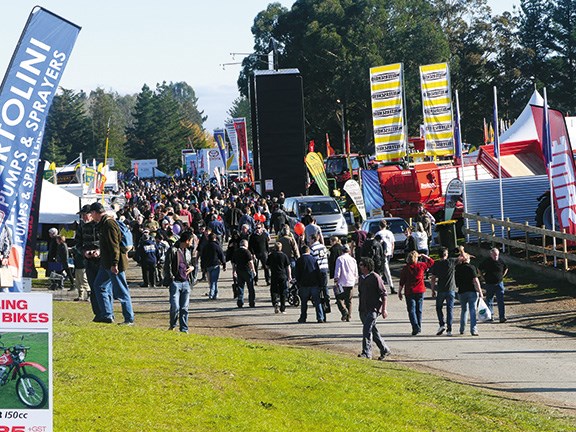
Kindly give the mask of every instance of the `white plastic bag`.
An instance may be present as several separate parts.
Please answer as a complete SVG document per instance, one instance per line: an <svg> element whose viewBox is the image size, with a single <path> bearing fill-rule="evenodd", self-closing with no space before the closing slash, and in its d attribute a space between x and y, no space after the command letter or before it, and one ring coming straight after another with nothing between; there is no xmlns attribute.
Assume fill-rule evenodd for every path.
<svg viewBox="0 0 576 432"><path fill-rule="evenodd" d="M492 319L492 314L490 310L486 304L483 298L479 298L477 304L477 313L478 321L483 322L488 321Z"/></svg>

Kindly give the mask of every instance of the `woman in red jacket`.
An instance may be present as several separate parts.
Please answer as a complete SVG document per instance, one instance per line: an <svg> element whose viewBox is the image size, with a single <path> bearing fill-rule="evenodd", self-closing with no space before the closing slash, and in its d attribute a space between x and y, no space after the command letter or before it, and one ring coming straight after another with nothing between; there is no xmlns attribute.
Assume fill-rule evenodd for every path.
<svg viewBox="0 0 576 432"><path fill-rule="evenodd" d="M410 251L406 258L407 263L401 271L398 296L401 301L405 290L407 310L412 328L412 335L416 335L421 332L422 312L423 299L426 288L424 282L424 276L426 271L434 265L434 260L424 254L420 254L416 251ZM419 256L423 260L419 262Z"/></svg>

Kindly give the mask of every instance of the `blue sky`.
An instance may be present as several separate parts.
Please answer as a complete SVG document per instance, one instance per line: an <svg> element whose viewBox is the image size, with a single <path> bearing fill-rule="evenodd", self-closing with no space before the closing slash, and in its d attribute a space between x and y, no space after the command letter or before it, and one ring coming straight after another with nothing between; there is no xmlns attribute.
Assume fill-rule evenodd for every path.
<svg viewBox="0 0 576 432"><path fill-rule="evenodd" d="M243 56L231 57L231 52L248 53L252 51L253 41L250 29L256 14L266 8L270 0L214 0L210 1L188 0L166 0L162 2L146 0L101 0L93 1L71 0L13 0L4 2L1 7L3 22L0 28L0 72L3 76L29 14L34 6L39 5L81 26L81 31L61 83L64 88L89 91L98 87L123 93L138 93L145 83L152 87L163 81L185 81L193 87L199 99L198 106L208 117L205 127L209 130L222 126L232 102L238 95L236 83L240 67L234 64L223 69L222 64L241 60ZM488 0L494 12L500 13L504 10L511 10L513 4L519 5L519 0ZM293 4L293 0L278 0L288 8Z"/></svg>

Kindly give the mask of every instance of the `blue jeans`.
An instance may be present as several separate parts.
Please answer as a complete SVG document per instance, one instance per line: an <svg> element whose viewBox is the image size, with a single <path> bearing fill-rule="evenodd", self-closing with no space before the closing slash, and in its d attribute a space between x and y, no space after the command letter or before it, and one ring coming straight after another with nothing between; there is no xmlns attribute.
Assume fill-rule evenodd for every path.
<svg viewBox="0 0 576 432"><path fill-rule="evenodd" d="M389 350L381 336L376 326L377 318L379 314L376 312L361 312L360 316L363 326L362 354L368 358L372 358L372 342L373 340L380 350L381 355L384 355Z"/></svg>
<svg viewBox="0 0 576 432"><path fill-rule="evenodd" d="M307 318L308 300L312 299L312 302L315 307L317 320L322 322L325 320L324 309L320 297L320 287L299 287L299 294L301 302L301 312L299 321L305 322Z"/></svg>
<svg viewBox="0 0 576 432"><path fill-rule="evenodd" d="M250 308L255 306L255 303L254 276L252 272L244 270L237 270L237 279L239 291L237 302L238 307L242 307L244 304L244 290L246 285L248 292L248 296Z"/></svg>
<svg viewBox="0 0 576 432"><path fill-rule="evenodd" d="M413 293L406 296L406 304L409 318L412 328L413 333L421 333L422 312L423 298L424 293Z"/></svg>
<svg viewBox="0 0 576 432"><path fill-rule="evenodd" d="M182 332L188 331L188 314L190 290L190 286L189 282L173 281L170 286L169 293L170 291L170 327L175 328L177 323L179 323L179 330Z"/></svg>
<svg viewBox="0 0 576 432"><path fill-rule="evenodd" d="M452 331L453 314L453 310L455 297L455 291L446 291L444 292L437 292L436 297L436 310L439 323L440 326L445 326L446 324L447 331ZM446 301L447 314L446 312L446 321L444 320L443 309L443 305Z"/></svg>
<svg viewBox="0 0 576 432"><path fill-rule="evenodd" d="M466 324L468 317L468 313L470 316L470 329L471 333L477 332L476 304L478 297L478 293L475 291L471 292L467 292L459 293L458 295L461 305L460 329L460 333L463 334L465 330Z"/></svg>
<svg viewBox="0 0 576 432"><path fill-rule="evenodd" d="M86 277L90 288L90 301L92 310L96 318L103 318L101 309L100 309L98 301L94 282L98 273L100 266L100 260L86 259L85 264Z"/></svg>
<svg viewBox="0 0 576 432"><path fill-rule="evenodd" d="M486 296L486 303L488 307L492 314L492 317L494 317L493 308L493 304L494 294L496 297L498 306L499 318L501 320L505 319L504 291L505 291L503 282L495 284L485 284Z"/></svg>
<svg viewBox="0 0 576 432"><path fill-rule="evenodd" d="M208 275L209 285L209 299L216 299L218 294L218 287L217 285L219 277L220 271L220 265L209 267L206 270Z"/></svg>
<svg viewBox="0 0 576 432"><path fill-rule="evenodd" d="M124 271L115 274L109 269L100 267L94 282L98 304L102 314L102 318L114 319L113 308L113 299L117 299L121 304L122 311L124 322L134 322L134 315L132 307L128 284L125 275Z"/></svg>

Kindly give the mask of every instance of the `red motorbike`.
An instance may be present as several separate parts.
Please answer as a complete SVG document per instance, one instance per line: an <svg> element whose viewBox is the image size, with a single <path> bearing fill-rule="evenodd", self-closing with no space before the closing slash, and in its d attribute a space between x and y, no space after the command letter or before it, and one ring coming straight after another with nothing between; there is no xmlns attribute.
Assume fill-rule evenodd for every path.
<svg viewBox="0 0 576 432"><path fill-rule="evenodd" d="M16 392L19 399L26 407L35 409L41 408L46 404L48 397L48 390L46 384L36 376L27 372L26 367L32 367L37 369L42 372L46 371L45 367L38 363L25 361L27 352L30 348L23 345L15 345L11 347L0 346L0 352L4 352L0 357L0 386L4 386L10 381L16 380Z"/></svg>

